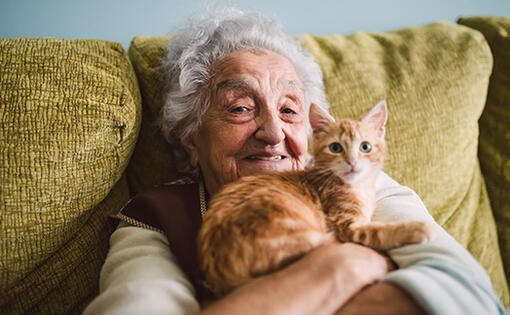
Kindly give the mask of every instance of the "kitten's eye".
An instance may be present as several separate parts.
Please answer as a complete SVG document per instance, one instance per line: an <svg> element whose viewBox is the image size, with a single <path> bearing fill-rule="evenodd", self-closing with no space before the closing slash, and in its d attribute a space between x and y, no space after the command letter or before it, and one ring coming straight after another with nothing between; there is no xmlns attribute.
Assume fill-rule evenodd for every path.
<svg viewBox="0 0 510 315"><path fill-rule="evenodd" d="M329 144L329 148L332 153L341 153L343 150L343 148L341 144L337 142L336 142Z"/></svg>
<svg viewBox="0 0 510 315"><path fill-rule="evenodd" d="M365 141L361 143L360 147L360 151L364 153L368 153L371 152L372 148L372 146L369 142Z"/></svg>

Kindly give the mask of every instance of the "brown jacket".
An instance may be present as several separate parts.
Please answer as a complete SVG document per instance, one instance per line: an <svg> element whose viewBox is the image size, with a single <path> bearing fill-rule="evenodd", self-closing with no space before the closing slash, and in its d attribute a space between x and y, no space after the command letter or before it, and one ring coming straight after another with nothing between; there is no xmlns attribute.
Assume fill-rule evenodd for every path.
<svg viewBox="0 0 510 315"><path fill-rule="evenodd" d="M164 185L139 194L132 198L124 208L114 217L134 225L163 233L167 237L171 251L175 255L179 265L195 288L195 295L199 301L212 299L213 295L211 291L206 288L199 267L196 239L202 221L200 207L199 185L195 182L186 184Z"/></svg>

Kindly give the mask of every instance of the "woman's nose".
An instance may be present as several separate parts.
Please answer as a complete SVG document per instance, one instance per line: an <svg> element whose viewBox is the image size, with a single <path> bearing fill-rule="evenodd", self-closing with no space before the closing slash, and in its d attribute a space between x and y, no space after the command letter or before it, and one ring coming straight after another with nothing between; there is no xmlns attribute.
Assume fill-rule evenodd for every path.
<svg viewBox="0 0 510 315"><path fill-rule="evenodd" d="M258 128L255 134L255 138L259 140L263 141L271 145L275 145L279 143L285 139L285 135L282 129L283 127L282 123L277 115L270 113L259 116Z"/></svg>

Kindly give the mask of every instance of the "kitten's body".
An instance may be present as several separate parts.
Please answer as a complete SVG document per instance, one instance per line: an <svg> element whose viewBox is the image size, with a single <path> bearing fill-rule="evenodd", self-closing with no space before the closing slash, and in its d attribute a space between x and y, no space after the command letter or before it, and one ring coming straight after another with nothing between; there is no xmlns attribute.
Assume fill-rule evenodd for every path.
<svg viewBox="0 0 510 315"><path fill-rule="evenodd" d="M376 110L379 105L360 121L347 119L336 122L329 120L310 118L314 129L314 141L313 146L314 166L308 170L247 176L227 185L213 198L199 234L199 259L207 282L217 294L222 295L255 277L275 270L291 262L325 241L333 241L335 236L340 241L353 241L378 249L386 249L424 241L432 237L430 227L425 222L403 222L387 224L369 222L376 206L375 181L382 168L385 149L384 136L384 124L386 120L386 105ZM367 148L367 142L370 147L369 152L360 152Z"/></svg>

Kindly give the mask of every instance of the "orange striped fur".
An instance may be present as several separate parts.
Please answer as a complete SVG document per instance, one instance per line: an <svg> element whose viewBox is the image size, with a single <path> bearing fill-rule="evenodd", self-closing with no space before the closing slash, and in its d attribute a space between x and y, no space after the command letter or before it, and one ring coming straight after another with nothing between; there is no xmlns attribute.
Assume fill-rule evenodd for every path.
<svg viewBox="0 0 510 315"><path fill-rule="evenodd" d="M422 242L432 237L431 228L424 222L405 222L386 224L370 222L376 204L375 191L375 181L378 173L382 170L385 152L384 129L386 118L386 104L378 105L360 121L346 119L336 122L326 114L309 115L314 131L312 153L314 157L314 166L306 170L247 176L225 186L212 200L208 211L204 218L198 239L199 257L203 273L208 284L220 296L258 276L278 269L292 262L323 242L332 241L351 241L384 250L408 244ZM370 152L362 152L361 146L367 141L371 147ZM330 148L333 143L341 144L342 152L333 152L339 147Z"/></svg>

